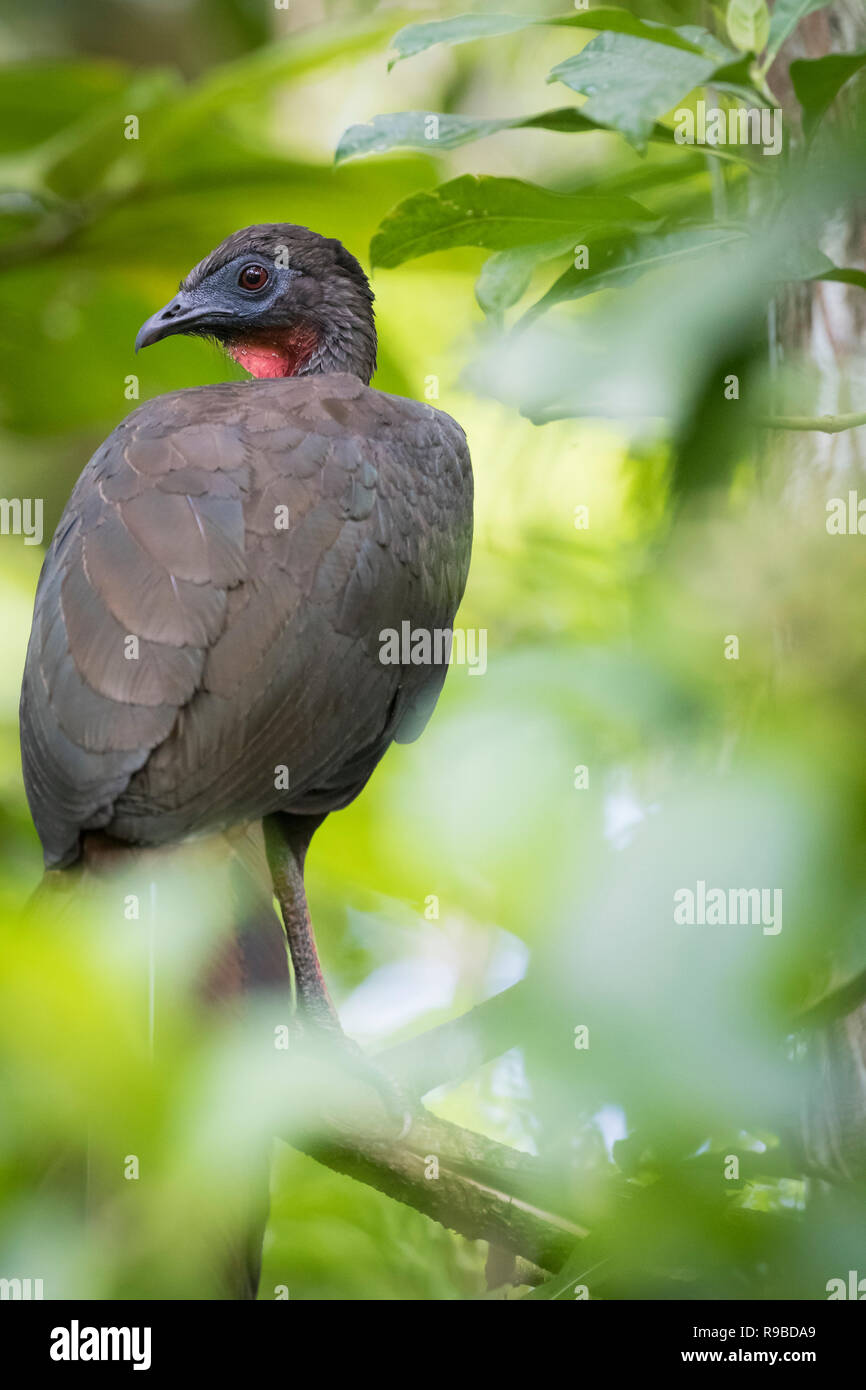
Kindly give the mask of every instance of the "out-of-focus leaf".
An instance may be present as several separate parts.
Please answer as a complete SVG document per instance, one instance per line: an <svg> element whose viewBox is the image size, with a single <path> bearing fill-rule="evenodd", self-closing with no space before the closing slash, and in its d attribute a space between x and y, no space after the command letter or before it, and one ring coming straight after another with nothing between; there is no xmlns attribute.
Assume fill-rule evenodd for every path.
<svg viewBox="0 0 866 1390"><path fill-rule="evenodd" d="M802 18L828 5L832 0L776 0L771 21L765 63L771 62Z"/></svg>
<svg viewBox="0 0 866 1390"><path fill-rule="evenodd" d="M632 35L656 43L694 52L701 51L697 36L706 32L694 27L687 31L640 19L629 11L618 7L600 7L587 11L543 18L505 14L466 14L447 19L412 24L399 31L391 42L396 54L390 66L403 59L413 56L441 43L455 45L483 38L496 37L518 32L526 28L547 25L582 28L599 32L609 31Z"/></svg>
<svg viewBox="0 0 866 1390"><path fill-rule="evenodd" d="M790 75L794 90L803 111L803 129L807 137L811 135L845 83L866 65L866 51L862 50L854 53L828 55L813 60L799 59L791 63Z"/></svg>
<svg viewBox="0 0 866 1390"><path fill-rule="evenodd" d="M356 57L379 48L390 26L380 19L341 23L339 28L296 35L248 54L236 62L213 69L187 91L183 99L168 111L148 150L149 165L158 170L166 153L183 147L194 131L206 132L211 138L207 123L220 119L233 104L259 100L282 85L351 56Z"/></svg>
<svg viewBox="0 0 866 1390"><path fill-rule="evenodd" d="M716 59L699 52L649 45L645 39L619 33L602 33L579 53L554 67L546 80L559 81L589 98L582 110L584 114L603 125L619 130L636 145L644 146L656 120L670 110L691 91L713 79L747 83L749 79L749 58L720 65Z"/></svg>
<svg viewBox="0 0 866 1390"><path fill-rule="evenodd" d="M428 193L415 194L398 205L384 219L371 244L371 264L390 268L430 252L461 246L479 246L497 250L549 240L555 236L585 234L588 228L652 220L653 215L631 198L560 194L519 180L466 175L449 182Z"/></svg>
<svg viewBox="0 0 866 1390"><path fill-rule="evenodd" d="M56 194L68 199L90 196L103 191L114 193L125 192L139 180L144 162L142 138L147 141L149 120L159 127L162 116L182 89L180 77L170 69L148 69L135 76L124 91L56 136L37 153L44 183ZM126 138L125 129L128 116L134 116L140 125L137 138Z"/></svg>
<svg viewBox="0 0 866 1390"><path fill-rule="evenodd" d="M488 343L472 373L475 386L499 399L510 401L536 422L581 415L608 416L638 422L654 417L675 421L687 415L703 386L703 373L714 378L718 362L739 352L744 342L748 344L766 312L779 260L795 241L791 229L773 238L757 235L731 242L724 256L712 240L688 257L681 245L678 257L661 264L653 274L642 273L629 296L600 297L589 313L533 323ZM707 304L716 305L712 341L705 338Z"/></svg>
<svg viewBox="0 0 866 1390"><path fill-rule="evenodd" d="M0 180L3 186L54 198L77 199L102 190L124 188L134 181L141 163L140 146L137 140L125 138L126 116L133 115L143 122L155 108L164 109L181 85L178 75L166 69L147 69L105 96L94 101L72 123L54 131L41 143L8 152L0 161Z"/></svg>
<svg viewBox="0 0 866 1390"><path fill-rule="evenodd" d="M767 43L770 26L770 16L765 0L729 0L726 18L727 31L735 47L742 52L762 53Z"/></svg>
<svg viewBox="0 0 866 1390"><path fill-rule="evenodd" d="M129 72L120 64L108 62L86 62L78 59L70 62L16 62L0 67L0 155L37 146L91 112L96 104L119 95L129 82ZM35 89L40 93L38 102L31 99ZM20 119L26 109L26 120Z"/></svg>
<svg viewBox="0 0 866 1390"><path fill-rule="evenodd" d="M282 85L347 57L379 47L389 27L382 22L363 22L270 45L213 70L194 85L184 88L176 73L157 69L145 70L104 101L89 106L74 123L54 132L43 145L10 155L0 171L7 186L38 191L45 187L66 198L77 198L103 191L123 193L145 178L163 185L201 172L210 165L218 167L225 179L227 155L239 143L230 125L233 108L244 103L257 102ZM237 164L247 180L261 162L275 162L268 145L255 149L238 150ZM138 139L125 139L124 122L132 114L139 120ZM14 81L9 98L14 99Z"/></svg>

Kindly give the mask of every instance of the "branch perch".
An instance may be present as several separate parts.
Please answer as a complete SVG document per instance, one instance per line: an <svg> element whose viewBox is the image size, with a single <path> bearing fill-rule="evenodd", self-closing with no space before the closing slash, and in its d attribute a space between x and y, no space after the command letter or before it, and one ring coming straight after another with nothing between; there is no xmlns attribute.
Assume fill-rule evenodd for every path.
<svg viewBox="0 0 866 1390"><path fill-rule="evenodd" d="M295 1136L288 1141L327 1167L358 1180L410 1206L466 1238L485 1240L552 1272L560 1269L576 1242L589 1234L583 1227L515 1193L515 1178L528 1185L536 1175L537 1160L421 1111L405 1140L395 1141L380 1129L350 1130L335 1124L311 1139ZM431 1155L438 1159L438 1177L428 1177ZM538 1164L538 1176L543 1182L543 1171Z"/></svg>
<svg viewBox="0 0 866 1390"><path fill-rule="evenodd" d="M758 422L763 428L792 431L810 431L835 434L866 425L866 411L835 416L829 415L811 417L803 416L762 417Z"/></svg>
<svg viewBox="0 0 866 1390"><path fill-rule="evenodd" d="M393 1114L388 1114L380 1096L371 1086L358 1087L357 1059L347 1052L344 1061L332 1053L328 1061L346 1085L336 1091L324 1076L313 1074L307 1065L293 1068L289 1096L296 1119L283 1127L278 1137L317 1161L410 1206L466 1238L487 1241L546 1270L558 1271L577 1241L589 1235L587 1228L562 1213L572 1208L560 1178L538 1158L437 1117L419 1105L413 1112L408 1134L397 1136Z"/></svg>

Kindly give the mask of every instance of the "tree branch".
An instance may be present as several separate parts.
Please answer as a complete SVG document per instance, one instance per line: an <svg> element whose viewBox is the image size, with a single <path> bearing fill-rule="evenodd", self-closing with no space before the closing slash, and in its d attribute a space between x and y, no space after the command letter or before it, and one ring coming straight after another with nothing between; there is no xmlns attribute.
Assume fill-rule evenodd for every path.
<svg viewBox="0 0 866 1390"><path fill-rule="evenodd" d="M761 417L758 422L764 428L780 430L822 432L828 434L835 434L866 425L866 412L837 415L826 415L813 417L799 416Z"/></svg>
<svg viewBox="0 0 866 1390"><path fill-rule="evenodd" d="M552 1273L560 1270L577 1242L590 1235L586 1227L560 1213L572 1209L561 1179L537 1158L439 1118L419 1105L406 1137L395 1138L393 1120L380 1108L359 1118L357 1107L327 1105L314 1130L285 1132L286 1141L319 1162L409 1206L468 1239L480 1239ZM417 1097L446 1082L458 1082L519 1042L527 985L521 981L457 1018L380 1053L373 1061L404 1090ZM743 1178L754 1180L803 1175L827 1178L827 1174L782 1148L771 1153L742 1155ZM796 1028L817 1026L849 1012L866 998L866 971L862 973L793 1021ZM708 1167L719 1163L715 1153L694 1164Z"/></svg>
<svg viewBox="0 0 866 1390"><path fill-rule="evenodd" d="M559 1270L576 1242L588 1235L587 1229L514 1192L508 1178L514 1178L513 1159L522 1159L521 1175L525 1181L535 1160L422 1112L405 1140L396 1141L377 1131L342 1130L335 1125L330 1134L321 1134L310 1140L292 1138L289 1142L328 1167L356 1179L408 1205L468 1239L486 1240L549 1271ZM490 1176L496 1169L488 1167L493 1150L506 1157L496 1179ZM481 1161L477 1176L473 1175L474 1161Z"/></svg>
<svg viewBox="0 0 866 1390"><path fill-rule="evenodd" d="M536 1157L439 1118L420 1106L413 1112L408 1134L396 1136L394 1116L387 1113L380 1095L371 1087L358 1088L357 1058L347 1052L344 1090L336 1090L320 1075L312 1079L309 1067L296 1068L290 1085L293 1120L279 1134L290 1145L332 1169L352 1177L405 1204L467 1238L486 1240L551 1272L559 1269L577 1241L587 1236L589 1230L561 1212L572 1208L560 1177Z"/></svg>

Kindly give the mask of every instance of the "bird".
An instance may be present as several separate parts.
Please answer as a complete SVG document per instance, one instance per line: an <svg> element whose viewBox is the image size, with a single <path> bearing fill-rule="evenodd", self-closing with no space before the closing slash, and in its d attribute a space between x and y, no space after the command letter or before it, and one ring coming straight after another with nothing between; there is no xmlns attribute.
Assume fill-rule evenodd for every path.
<svg viewBox="0 0 866 1390"><path fill-rule="evenodd" d="M180 390L146 400L121 421L85 466L58 523L40 574L22 683L20 729L24 784L49 879L65 881L82 867L94 873L136 854L157 854L208 833L241 835L262 825L267 868L259 874L259 910L238 925L232 956L219 967L229 990L288 980L290 958L296 1013L310 1029L341 1031L320 965L303 882L305 859L315 829L359 795L390 744L417 739L434 709L449 663L383 660L383 634L402 629L451 632L467 580L474 526L472 469L465 434L454 419L429 404L371 388L378 353L373 294L362 266L340 241L291 222L252 225L231 234L187 273L174 296L140 327L136 352L179 334L215 341L250 377ZM258 1275L255 1256L235 1285L253 1298ZM271 931L276 896L286 937Z"/></svg>

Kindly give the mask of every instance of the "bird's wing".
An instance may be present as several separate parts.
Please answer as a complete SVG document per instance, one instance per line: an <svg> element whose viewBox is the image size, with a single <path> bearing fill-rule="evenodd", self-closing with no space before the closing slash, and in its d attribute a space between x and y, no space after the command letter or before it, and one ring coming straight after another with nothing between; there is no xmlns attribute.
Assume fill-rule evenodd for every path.
<svg viewBox="0 0 866 1390"><path fill-rule="evenodd" d="M351 377L201 387L149 402L117 428L82 473L49 549L37 595L21 703L22 751L28 799L50 865L75 859L81 829L105 828L125 839L159 843L211 824L247 819L273 809L329 810L357 792L431 673L383 666L378 659L379 631L403 620L450 625L466 578L471 520L468 457L459 427L428 408L370 391Z"/></svg>
<svg viewBox="0 0 866 1390"><path fill-rule="evenodd" d="M169 736L181 708L199 687L208 649L224 626L228 590L247 575L243 547L243 487L248 470L239 433L219 424L194 423L195 412L180 394L147 404L121 424L89 462L71 496L47 554L37 592L21 698L22 759L29 803L50 866L76 857L80 829L108 826L116 799L153 750Z"/></svg>

